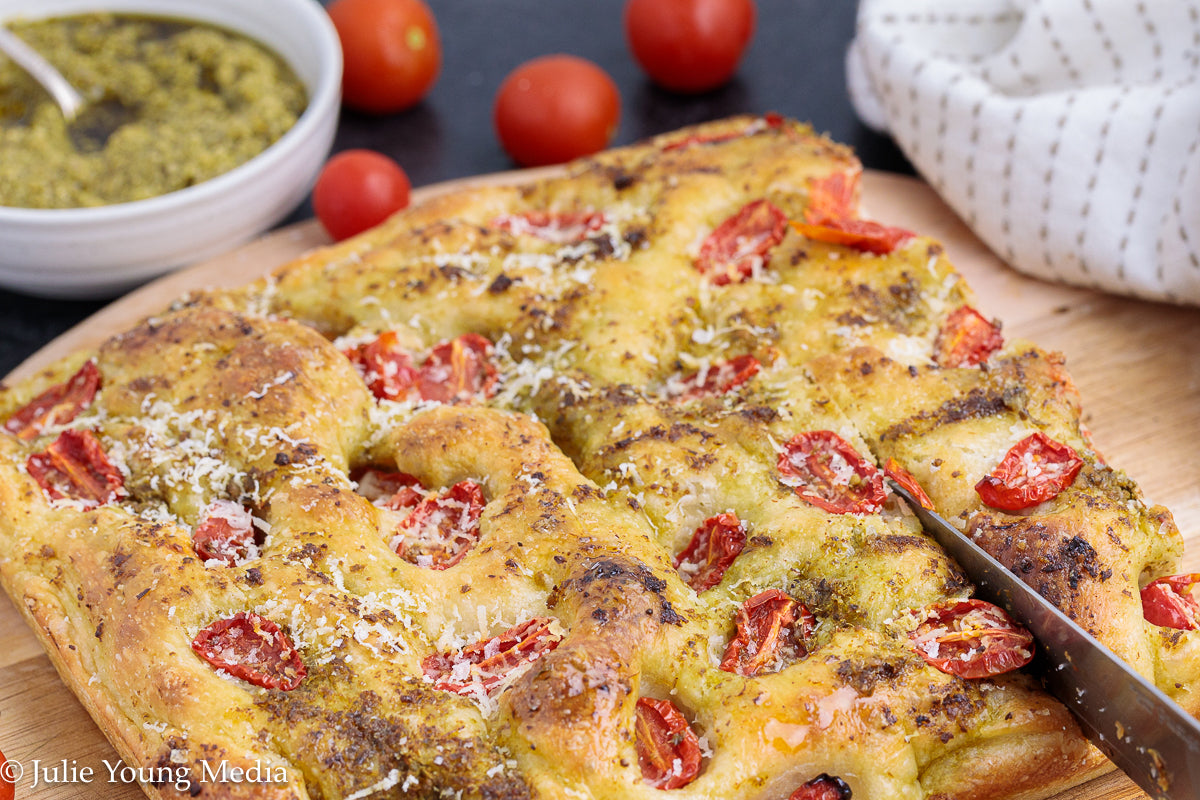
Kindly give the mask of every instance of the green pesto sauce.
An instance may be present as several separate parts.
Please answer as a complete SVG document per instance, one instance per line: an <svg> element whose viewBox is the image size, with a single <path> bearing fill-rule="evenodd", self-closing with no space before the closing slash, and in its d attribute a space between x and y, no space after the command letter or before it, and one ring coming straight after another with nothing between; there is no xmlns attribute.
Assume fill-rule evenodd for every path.
<svg viewBox="0 0 1200 800"><path fill-rule="evenodd" d="M7 26L56 66L88 102L70 131L53 99L15 64L0 54L0 205L31 208L67 208L106 205L148 198L191 186L227 171L260 153L292 127L308 102L302 82L278 56L245 36L200 23L131 15L89 14L44 20L11 20ZM115 116L120 125L106 121Z"/></svg>

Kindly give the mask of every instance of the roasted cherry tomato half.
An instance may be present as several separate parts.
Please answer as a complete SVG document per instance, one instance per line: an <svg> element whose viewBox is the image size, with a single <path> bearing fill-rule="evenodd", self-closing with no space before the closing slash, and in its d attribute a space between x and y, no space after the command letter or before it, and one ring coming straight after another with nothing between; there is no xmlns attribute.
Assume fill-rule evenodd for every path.
<svg viewBox="0 0 1200 800"><path fill-rule="evenodd" d="M810 182L810 198L804 221L792 221L792 227L810 239L849 247L877 254L887 254L915 235L908 230L858 218L855 210L856 206L858 171L850 175L838 172Z"/></svg>
<svg viewBox="0 0 1200 800"><path fill-rule="evenodd" d="M738 610L736 635L730 642L720 664L722 670L749 677L757 675L777 663L784 663L805 657L808 652L808 642L815 628L815 618L808 608L778 589L771 589L747 599Z"/></svg>
<svg viewBox="0 0 1200 800"><path fill-rule="evenodd" d="M617 129L620 112L620 98L616 85L604 70L588 60L568 55L549 55L524 63L507 76L498 90L493 113L495 127L501 144L514 161L523 166L537 166L560 163L597 152L608 146Z"/></svg>
<svg viewBox="0 0 1200 800"><path fill-rule="evenodd" d="M883 473L909 492L922 507L931 510L935 509L932 501L917 481L915 477L892 458L886 460Z"/></svg>
<svg viewBox="0 0 1200 800"><path fill-rule="evenodd" d="M499 374L492 359L493 345L485 337L471 333L442 342L434 347L419 368L415 367L411 354L401 345L395 331L386 331L373 341L345 351L345 355L353 362L376 398L401 401L408 399L415 393L421 400L451 403L487 399L495 393Z"/></svg>
<svg viewBox="0 0 1200 800"><path fill-rule="evenodd" d="M1192 593L1192 589L1200 580L1200 573L1190 573L1159 578L1147 585L1141 592L1144 618L1153 625L1183 630L1200 630L1200 604Z"/></svg>
<svg viewBox="0 0 1200 800"><path fill-rule="evenodd" d="M259 687L289 691L297 688L306 676L306 668L299 653L279 626L272 621L253 612L238 612L232 617L217 620L199 632L192 642L192 649L213 666Z"/></svg>
<svg viewBox="0 0 1200 800"><path fill-rule="evenodd" d="M447 403L486 399L495 393L499 374L492 360L493 344L484 337L470 332L435 346L421 367L416 380L417 388L422 399Z"/></svg>
<svg viewBox="0 0 1200 800"><path fill-rule="evenodd" d="M783 240L787 226L786 214L767 200L761 199L747 204L715 228L702 243L695 264L696 268L716 286L743 282L768 265L771 250Z"/></svg>
<svg viewBox="0 0 1200 800"><path fill-rule="evenodd" d="M877 513L886 501L882 473L858 454L850 444L832 431L815 431L796 435L785 444L778 458L777 468L782 482L792 487L799 496L816 506L832 513Z"/></svg>
<svg viewBox="0 0 1200 800"><path fill-rule="evenodd" d="M98 440L91 431L69 429L64 431L44 451L31 455L26 461L26 470L51 499L68 499L78 501L87 509L116 501L127 496L121 473L109 460Z"/></svg>
<svg viewBox="0 0 1200 800"><path fill-rule="evenodd" d="M627 39L634 58L656 84L673 91L693 93L713 90L728 82L736 70L755 28L756 9L753 0L628 0L624 14L624 25Z"/></svg>
<svg viewBox="0 0 1200 800"><path fill-rule="evenodd" d="M193 532L193 547L198 556L205 561L216 560L232 567L256 553L256 538L252 514L240 504L226 500L217 500L208 506L202 519Z"/></svg>
<svg viewBox="0 0 1200 800"><path fill-rule="evenodd" d="M333 156L322 169L313 188L312 199L315 214L325 229L334 240L340 241L363 232L379 224L409 204L411 184L407 175L397 163L383 154L363 149L342 151Z"/></svg>
<svg viewBox="0 0 1200 800"><path fill-rule="evenodd" d="M343 49L343 103L351 108L374 113L390 113L404 110L421 100L435 84L441 65L441 49L436 20L423 0L336 0L325 8L337 31Z"/></svg>
<svg viewBox="0 0 1200 800"><path fill-rule="evenodd" d="M727 570L744 548L746 541L746 530L735 513L724 513L707 519L694 533L689 545L674 559L674 565L685 582L699 594L719 583Z"/></svg>
<svg viewBox="0 0 1200 800"><path fill-rule="evenodd" d="M663 151L683 150L698 145L717 144L753 135L766 130L781 129L785 123L784 117L774 112L769 112L761 118L752 123L744 129L720 134L694 135L686 135L672 139L660 145Z"/></svg>
<svg viewBox="0 0 1200 800"><path fill-rule="evenodd" d="M761 370L761 363L755 356L746 354L713 364L704 370L692 373L682 379L682 386L678 387L678 392L684 399L692 399L703 396L718 395L729 393L749 380Z"/></svg>
<svg viewBox="0 0 1200 800"><path fill-rule="evenodd" d="M859 186L861 175L860 168L849 171L835 172L823 177L808 179L809 198L805 213L806 221L816 224L829 220L853 218L857 216Z"/></svg>
<svg viewBox="0 0 1200 800"><path fill-rule="evenodd" d="M51 387L14 413L4 424L4 429L24 440L34 439L45 428L70 423L83 410L91 404L100 386L101 376L95 361L89 360L69 379L63 383Z"/></svg>
<svg viewBox="0 0 1200 800"><path fill-rule="evenodd" d="M485 502L480 484L467 480L455 484L442 493L421 500L401 522L397 532L396 553L407 561L430 569L443 570L457 564L480 538L480 519Z"/></svg>
<svg viewBox="0 0 1200 800"><path fill-rule="evenodd" d="M374 340L345 351L345 355L354 363L368 387L378 399L403 400L415 384L417 372L411 355L400 343L395 331L385 331Z"/></svg>
<svg viewBox="0 0 1200 800"><path fill-rule="evenodd" d="M1016 623L999 606L977 599L936 603L926 610L926 618L910 635L910 643L928 663L945 673L969 679L990 677L1020 668L1032 660L1035 645L1032 634Z"/></svg>
<svg viewBox="0 0 1200 800"><path fill-rule="evenodd" d="M799 787L790 795L789 800L851 800L852 793L849 787L844 781L837 777L822 774L816 778L807 782Z"/></svg>
<svg viewBox="0 0 1200 800"><path fill-rule="evenodd" d="M495 637L472 644L455 653L439 653L428 656L422 662L422 670L434 683L435 688L464 695L480 692L489 695L502 684L509 674L522 665L536 660L557 647L562 637L550 631L553 620L546 618L534 618L509 629Z"/></svg>
<svg viewBox="0 0 1200 800"><path fill-rule="evenodd" d="M578 244L599 231L608 222L603 212L593 211L564 212L528 211L520 213L501 215L492 221L492 225L517 235L528 235L550 242L564 244Z"/></svg>
<svg viewBox="0 0 1200 800"><path fill-rule="evenodd" d="M429 494L416 477L405 473L373 469L366 469L351 476L358 483L357 492L373 503L398 511L415 508Z"/></svg>
<svg viewBox="0 0 1200 800"><path fill-rule="evenodd" d="M1056 441L1038 430L1012 447L993 471L978 482L975 489L982 501L990 507L1007 511L1020 511L1052 499L1072 484L1084 462L1072 448Z"/></svg>
<svg viewBox="0 0 1200 800"><path fill-rule="evenodd" d="M7 766L8 762L4 754L0 751L0 800L14 800L15 794L14 776L18 779L23 772Z"/></svg>
<svg viewBox="0 0 1200 800"><path fill-rule="evenodd" d="M987 320L976 310L969 306L961 306L949 315L940 330L934 345L934 355L936 363L943 367L971 367L987 361L991 354L1003 347L1004 342L999 326Z"/></svg>
<svg viewBox="0 0 1200 800"><path fill-rule="evenodd" d="M700 773L701 755L698 738L684 716L670 701L641 697L636 703L636 735L638 759L644 781L658 789L674 789L687 785Z"/></svg>
<svg viewBox="0 0 1200 800"><path fill-rule="evenodd" d="M13 781L18 780L24 773L17 763L9 764L7 759L4 753L0 753L0 800L13 800L14 796L17 796L17 788Z"/></svg>

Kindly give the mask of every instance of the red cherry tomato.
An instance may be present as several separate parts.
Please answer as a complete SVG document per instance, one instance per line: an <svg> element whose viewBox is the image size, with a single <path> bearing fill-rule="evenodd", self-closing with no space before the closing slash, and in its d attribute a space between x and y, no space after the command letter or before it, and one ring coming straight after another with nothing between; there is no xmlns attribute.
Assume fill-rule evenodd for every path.
<svg viewBox="0 0 1200 800"><path fill-rule="evenodd" d="M553 619L538 617L517 625L492 638L474 643L455 653L436 653L422 660L422 669L425 675L434 681L435 688L464 695L481 691L490 695L513 670L524 664L531 662L554 650L562 639L550 630ZM463 673L457 666L465 663L471 665L465 677L451 678L452 673Z"/></svg>
<svg viewBox="0 0 1200 800"><path fill-rule="evenodd" d="M1003 346L1003 339L999 327L986 319L976 310L969 306L962 306L949 314L938 334L934 348L935 361L942 367L971 367L986 361L991 354Z"/></svg>
<svg viewBox="0 0 1200 800"><path fill-rule="evenodd" d="M385 331L374 340L346 351L345 354L358 369L369 389L378 399L403 400L416 382L417 373L411 354L400 344L398 335L393 331Z"/></svg>
<svg viewBox="0 0 1200 800"><path fill-rule="evenodd" d="M249 556L255 543L255 532L251 513L240 504L225 500L214 501L206 510L204 517L193 532L193 546L198 556L205 561L218 560L232 567Z"/></svg>
<svg viewBox="0 0 1200 800"><path fill-rule="evenodd" d="M686 583L698 593L703 592L719 583L727 570L744 548L746 540L745 528L734 513L724 513L708 519L695 531L689 545L675 558L674 565Z"/></svg>
<svg viewBox="0 0 1200 800"><path fill-rule="evenodd" d="M398 531L399 541L396 547L397 554L409 562L436 570L444 570L458 563L480 537L480 517L485 504L482 488L475 482L467 480L455 484L444 492L421 500L400 524Z"/></svg>
<svg viewBox="0 0 1200 800"><path fill-rule="evenodd" d="M839 778L823 774L807 782L796 789L789 798L789 800L850 800L852 794L848 785Z"/></svg>
<svg viewBox="0 0 1200 800"><path fill-rule="evenodd" d="M414 390L421 400L447 403L486 399L495 394L499 373L492 359L493 344L483 336L471 333L441 342L433 348L419 368L415 368L412 356L400 343L395 331L385 331L374 340L348 350L344 353L358 369L368 387L377 398L401 401L411 398Z"/></svg>
<svg viewBox="0 0 1200 800"><path fill-rule="evenodd" d="M684 716L670 701L642 697L637 700L635 725L639 766L644 780L657 789L674 789L687 785L699 774L701 763L701 754L698 738Z"/></svg>
<svg viewBox="0 0 1200 800"><path fill-rule="evenodd" d="M931 510L935 509L932 501L917 481L914 476L890 457L886 462L884 468L884 474L909 492L922 507Z"/></svg>
<svg viewBox="0 0 1200 800"><path fill-rule="evenodd" d="M883 476L875 467L860 456L849 443L832 431L816 431L797 435L787 442L778 457L777 469L784 483L793 487L799 496L814 505L832 513L876 513L881 509L886 499L883 483Z"/></svg>
<svg viewBox="0 0 1200 800"><path fill-rule="evenodd" d="M616 85L604 70L588 60L568 55L549 55L524 63L510 73L498 89L494 109L494 122L500 142L507 153L521 166L536 166L560 163L597 152L607 147L616 132L620 111L620 98Z"/></svg>
<svg viewBox="0 0 1200 800"><path fill-rule="evenodd" d="M690 134L668 140L660 146L664 152L683 150L696 146L718 144L753 135L761 132L783 128L787 120L781 115L775 112L768 112L760 118L749 124L745 129L718 134L694 135Z"/></svg>
<svg viewBox="0 0 1200 800"><path fill-rule="evenodd" d="M416 383L421 399L446 403L479 399L486 399L495 393L498 379L498 371L492 360L493 345L489 340L479 334L469 333L441 343L434 347L418 372Z"/></svg>
<svg viewBox="0 0 1200 800"><path fill-rule="evenodd" d="M756 357L747 354L713 364L707 370L690 374L682 379L682 386L678 391L684 398L691 399L704 396L725 394L744 384L760 371L761 363Z"/></svg>
<svg viewBox="0 0 1200 800"><path fill-rule="evenodd" d="M357 492L372 502L394 510L402 510L411 509L418 505L428 494L417 478L406 473L392 472L369 468L351 476L358 483Z"/></svg>
<svg viewBox="0 0 1200 800"><path fill-rule="evenodd" d="M969 679L989 677L1020 668L1031 661L1034 653L1033 635L1016 623L999 607L980 599L936 603L927 609L926 618L910 635L910 643L928 663L945 673Z"/></svg>
<svg viewBox="0 0 1200 800"><path fill-rule="evenodd" d="M79 501L87 509L119 500L127 496L120 471L111 463L95 435L89 430L66 429L43 451L32 455L27 459L26 470L51 499L69 499Z"/></svg>
<svg viewBox="0 0 1200 800"><path fill-rule="evenodd" d="M859 171L851 174L834 173L824 178L810 181L810 200L805 212L805 221L791 221L792 227L800 233L813 240L846 246L863 251L878 254L890 253L906 240L916 236L911 231L857 218L855 211Z"/></svg>
<svg viewBox="0 0 1200 800"><path fill-rule="evenodd" d="M501 215L492 221L492 225L518 235L527 235L554 243L571 244L582 242L591 235L599 231L607 222L607 218L602 212L592 211L568 212L527 211L515 214Z"/></svg>
<svg viewBox="0 0 1200 800"><path fill-rule="evenodd" d="M213 666L259 687L289 691L297 688L306 676L306 668L300 655L286 635L276 623L253 612L238 612L233 617L220 619L199 632L192 642L192 649Z"/></svg>
<svg viewBox="0 0 1200 800"><path fill-rule="evenodd" d="M373 113L392 113L408 108L424 97L436 81L441 66L441 49L436 22L430 10L422 0L335 0L326 9L338 33L342 46L344 63L343 84L343 102L349 107Z"/></svg>
<svg viewBox="0 0 1200 800"><path fill-rule="evenodd" d="M327 162L319 175L313 190L312 199L315 213L330 236L339 241L362 232L380 223L409 204L411 184L404 170L393 160L379 153L359 149L340 152Z"/></svg>
<svg viewBox="0 0 1200 800"><path fill-rule="evenodd" d="M680 92L702 92L720 87L732 77L754 32L756 17L756 9L753 0L629 0L625 7L624 24L627 38L634 57L654 82L665 88Z"/></svg>
<svg viewBox="0 0 1200 800"><path fill-rule="evenodd" d="M15 763L10 767L6 758L2 752L0 752L0 800L14 800L15 794L15 786L13 778L15 774L17 778L22 774Z"/></svg>
<svg viewBox="0 0 1200 800"><path fill-rule="evenodd" d="M734 215L717 226L703 242L694 266L715 285L743 282L768 263L770 250L782 240L786 232L787 218L782 211L764 198L747 204Z"/></svg>
<svg viewBox="0 0 1200 800"><path fill-rule="evenodd" d="M729 643L719 669L749 677L757 675L780 659L787 661L804 657L807 653L807 640L812 634L815 627L815 618L807 607L778 589L770 589L750 598L739 607L736 636Z"/></svg>
<svg viewBox="0 0 1200 800"><path fill-rule="evenodd" d="M94 360L89 360L69 380L50 388L16 411L4 424L4 429L24 440L35 438L45 427L68 424L85 408L90 405L100 386L101 376Z"/></svg>
<svg viewBox="0 0 1200 800"><path fill-rule="evenodd" d="M974 488L984 503L993 508L1009 511L1020 511L1052 499L1072 484L1084 462L1073 449L1050 438L1040 431L1025 438L1012 447L993 471L981 479Z"/></svg>
<svg viewBox="0 0 1200 800"><path fill-rule="evenodd" d="M1144 618L1153 625L1183 630L1200 630L1200 604L1191 593L1192 587L1200 582L1200 573L1190 573L1159 578L1147 585L1141 592Z"/></svg>

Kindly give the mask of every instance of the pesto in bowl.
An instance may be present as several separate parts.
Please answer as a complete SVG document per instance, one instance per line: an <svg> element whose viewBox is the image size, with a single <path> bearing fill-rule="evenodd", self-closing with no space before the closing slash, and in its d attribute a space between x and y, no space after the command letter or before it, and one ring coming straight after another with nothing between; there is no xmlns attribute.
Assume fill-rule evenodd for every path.
<svg viewBox="0 0 1200 800"><path fill-rule="evenodd" d="M52 99L16 65L0 56L0 206L49 209L93 207L141 200L186 188L233 169L265 150L295 124L308 102L304 85L283 59L251 38L207 23L128 14L92 13L46 19L9 21L8 27L55 65L89 102L74 125L68 125Z"/></svg>

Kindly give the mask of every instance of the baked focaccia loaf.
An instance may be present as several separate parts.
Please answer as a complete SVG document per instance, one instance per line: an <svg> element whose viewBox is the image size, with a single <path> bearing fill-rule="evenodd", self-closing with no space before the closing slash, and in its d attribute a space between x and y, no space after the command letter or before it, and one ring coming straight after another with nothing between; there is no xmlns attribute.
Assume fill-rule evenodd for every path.
<svg viewBox="0 0 1200 800"><path fill-rule="evenodd" d="M972 598L970 583L886 486L884 473L927 492L931 503L1193 713L1200 713L1200 611L1178 571L1181 541L1165 509L1145 507L1135 486L1097 454L1080 423L1079 400L1058 357L1021 342L1005 345L935 241L856 216L859 166L850 152L796 123L771 117L726 119L599 155L532 183L456 191L407 210L362 236L318 251L243 289L192 295L103 344L0 394L0 575L64 677L129 764L185 772L191 781L146 781L150 797L271 798L463 797L478 798L1043 798L1107 769L1067 711L1022 670L1032 655L1032 637L996 608Z"/></svg>

